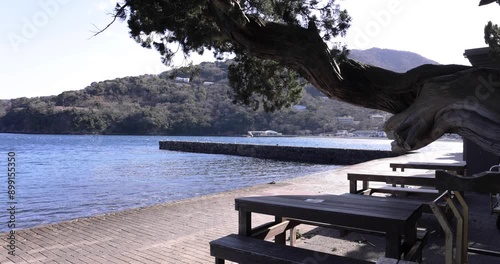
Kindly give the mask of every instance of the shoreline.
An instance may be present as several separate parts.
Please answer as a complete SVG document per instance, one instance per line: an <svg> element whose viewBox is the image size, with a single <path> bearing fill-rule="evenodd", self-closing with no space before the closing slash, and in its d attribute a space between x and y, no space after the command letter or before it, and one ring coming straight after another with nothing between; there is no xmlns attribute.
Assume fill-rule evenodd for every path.
<svg viewBox="0 0 500 264"><path fill-rule="evenodd" d="M0 134L26 135L38 135L61 136L141 136L148 137L152 136L165 137L218 137L225 138L238 137L236 138L245 137L249 137L244 134L238 135L177 135L155 134L107 134L85 133L72 134L68 133L62 133L58 134L54 133L46 133L24 132L0 132ZM279 136L254 136L254 138L271 138L275 137L280 138L320 138L343 139L363 139L386 140L391 140L390 138L384 137L353 137L331 136L309 135L283 135ZM435 141L462 141L462 138L440 138Z"/></svg>

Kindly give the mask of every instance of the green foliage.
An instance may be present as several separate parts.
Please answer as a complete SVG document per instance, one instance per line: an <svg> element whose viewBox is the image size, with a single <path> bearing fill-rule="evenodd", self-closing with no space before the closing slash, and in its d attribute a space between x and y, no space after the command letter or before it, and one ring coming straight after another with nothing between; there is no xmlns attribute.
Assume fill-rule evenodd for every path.
<svg viewBox="0 0 500 264"><path fill-rule="evenodd" d="M128 22L131 37L144 47L156 49L161 54L162 62L170 66L177 50L181 50L186 58L192 52L202 54L207 50L211 50L216 58L222 59L227 54L235 54L240 65L235 65L229 72L230 83L233 89L236 101L249 105L256 109L262 104L265 110L274 111L290 105L296 103L300 96L298 74L279 64L253 58L247 54L243 47L238 46L234 41L221 31L214 18L215 13L211 9L211 2L204 0L158 0L150 1L124 0L121 4L117 4L115 11L116 16ZM341 35L345 35L350 25L351 19L346 10L341 10L335 0L320 1L314 0L246 0L238 2L242 10L249 16L268 21L303 27L312 30L317 30L320 37L332 47L330 54L339 59L345 59L347 52L346 47L339 47L332 42L334 37ZM174 74L189 77L193 80L195 76L199 76L195 71L188 73L173 72ZM257 82L265 80L260 86ZM265 71L270 69L271 73Z"/></svg>
<svg viewBox="0 0 500 264"><path fill-rule="evenodd" d="M199 78L197 82L186 83L170 79L171 72L166 72L159 75L145 75L137 77L128 77L94 83L82 90L65 92L53 97L22 98L0 101L0 132L46 133L55 134L148 134L175 135L241 135L250 130L263 130L272 129L286 134L314 133L330 132L339 128L335 121L337 116L349 114L360 120L367 119L372 110L357 108L347 104L322 97L312 86L307 85L302 98L298 102L304 109L287 108L270 113L260 108L255 111L246 106L233 103L228 94L232 92L227 79L229 65L237 65L231 61L226 62L204 63L198 65ZM264 85L275 85L270 81Z"/></svg>
<svg viewBox="0 0 500 264"><path fill-rule="evenodd" d="M150 48L154 47L162 56L163 61L167 64L171 63L176 50L179 46L186 56L191 52L203 53L205 49L213 50L216 56L221 56L226 52L235 52L240 54L241 50L224 35L216 24L212 13L206 0L159 0L149 1L125 0L122 4L118 4L115 9L115 14L119 17L127 20L131 36L144 47ZM258 17L270 21L309 27L310 23L314 23L322 37L327 41L339 35L344 35L349 27L351 19L347 12L339 7L334 0L323 1L311 0L288 0L284 1L268 0L247 0L239 2L242 9L247 15Z"/></svg>
<svg viewBox="0 0 500 264"><path fill-rule="evenodd" d="M485 27L484 31L486 44L488 44L490 48L490 53L494 58L498 60L500 57L500 28L498 25L494 24L490 21Z"/></svg>
<svg viewBox="0 0 500 264"><path fill-rule="evenodd" d="M259 109L259 102L262 102L264 110L272 112L283 107L289 107L293 104L298 103L304 83L299 81L297 73L284 67L276 62L268 60L262 60L246 54L236 56L236 63L229 65L229 84L233 87L235 102L241 102L246 105L250 106L255 110Z"/></svg>
<svg viewBox="0 0 500 264"><path fill-rule="evenodd" d="M312 22L322 35L324 40L328 41L334 37L345 34L350 25L351 19L346 10L341 10L335 0L322 1L312 0L290 0L286 1L264 0L249 0L245 1L241 1L241 6L245 13L251 15L262 18L267 21L279 22L287 24L298 25L308 28Z"/></svg>

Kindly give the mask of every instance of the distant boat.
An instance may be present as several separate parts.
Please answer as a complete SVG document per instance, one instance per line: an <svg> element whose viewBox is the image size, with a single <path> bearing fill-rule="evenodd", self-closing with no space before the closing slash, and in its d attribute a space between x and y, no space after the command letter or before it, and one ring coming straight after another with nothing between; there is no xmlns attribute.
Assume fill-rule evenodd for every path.
<svg viewBox="0 0 500 264"><path fill-rule="evenodd" d="M275 131L271 130L268 130L264 131L248 131L247 133L249 137L276 137L283 136L282 133L279 133Z"/></svg>

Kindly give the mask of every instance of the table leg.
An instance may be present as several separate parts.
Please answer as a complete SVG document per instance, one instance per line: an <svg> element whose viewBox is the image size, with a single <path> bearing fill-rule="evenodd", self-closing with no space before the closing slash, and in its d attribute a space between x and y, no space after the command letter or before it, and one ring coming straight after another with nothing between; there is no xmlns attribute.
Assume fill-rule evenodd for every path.
<svg viewBox="0 0 500 264"><path fill-rule="evenodd" d="M390 232L386 233L386 255L385 255L387 258L400 259L402 251L401 239L401 235L397 232Z"/></svg>
<svg viewBox="0 0 500 264"><path fill-rule="evenodd" d="M252 223L251 222L251 212L244 211L240 210L239 213L239 229L238 231L239 235L247 236L251 236Z"/></svg>
<svg viewBox="0 0 500 264"><path fill-rule="evenodd" d="M353 194L357 194L357 181L355 180L350 180L350 193Z"/></svg>
<svg viewBox="0 0 500 264"><path fill-rule="evenodd" d="M409 225L405 231L404 235L403 246L402 251L404 251L404 253L408 253L415 244L417 240L417 231L416 222L415 225L411 226Z"/></svg>
<svg viewBox="0 0 500 264"><path fill-rule="evenodd" d="M286 229L285 232L282 233L275 236L275 243L285 245L286 243ZM279 216L275 216L275 222L277 223L281 223L283 220L283 218Z"/></svg>
<svg viewBox="0 0 500 264"><path fill-rule="evenodd" d="M363 187L363 191L367 190L369 187L368 181L364 180L362 185Z"/></svg>

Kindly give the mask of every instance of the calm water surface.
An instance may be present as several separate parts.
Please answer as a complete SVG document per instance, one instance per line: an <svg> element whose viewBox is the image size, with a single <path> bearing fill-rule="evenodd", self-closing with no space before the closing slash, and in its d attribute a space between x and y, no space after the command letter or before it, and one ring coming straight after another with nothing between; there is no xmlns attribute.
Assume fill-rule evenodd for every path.
<svg viewBox="0 0 500 264"><path fill-rule="evenodd" d="M13 150L16 154L16 228L23 228L131 208L139 207L234 189L306 175L312 173L334 169L338 166L307 164L266 160L245 157L178 152L159 150L158 144L159 140L177 140L264 144L296 146L390 150L390 141L378 139L298 138L195 137L137 136L97 136L0 134L0 171L4 171L3 176L7 179L7 153ZM8 201L6 180L0 181L0 204L5 207ZM423 151L443 148L440 144L451 144L437 142ZM8 215L2 212L0 222L4 223L8 222ZM6 224L0 224L0 232L9 231Z"/></svg>

